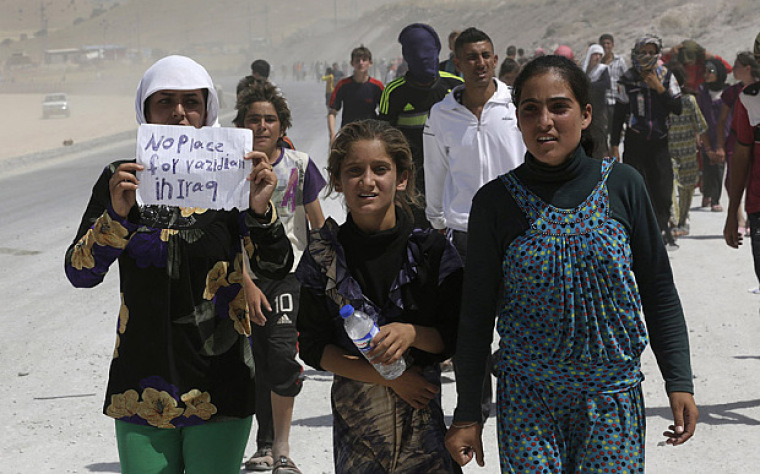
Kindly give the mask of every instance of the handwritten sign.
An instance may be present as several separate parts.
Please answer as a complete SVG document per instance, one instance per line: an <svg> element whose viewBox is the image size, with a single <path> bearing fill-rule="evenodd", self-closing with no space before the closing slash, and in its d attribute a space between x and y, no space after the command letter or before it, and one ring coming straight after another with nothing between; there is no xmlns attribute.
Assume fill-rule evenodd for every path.
<svg viewBox="0 0 760 474"><path fill-rule="evenodd" d="M144 124L139 127L137 141L137 163L144 165L144 170L136 174L140 184L137 193L138 203L142 205L162 205L216 209L247 209L249 205L250 182L245 180L252 168L252 163L244 159L245 152L252 150L252 132L246 129L214 127L195 128L188 126L175 126Z"/></svg>

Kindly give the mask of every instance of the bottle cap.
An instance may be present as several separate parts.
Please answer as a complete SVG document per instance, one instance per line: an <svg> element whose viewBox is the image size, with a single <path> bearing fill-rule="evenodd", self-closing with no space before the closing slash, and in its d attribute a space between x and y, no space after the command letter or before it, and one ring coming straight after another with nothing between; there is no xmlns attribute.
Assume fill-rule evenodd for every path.
<svg viewBox="0 0 760 474"><path fill-rule="evenodd" d="M348 304L343 306L340 310L340 316L345 319L349 317L354 313L354 309L352 305Z"/></svg>

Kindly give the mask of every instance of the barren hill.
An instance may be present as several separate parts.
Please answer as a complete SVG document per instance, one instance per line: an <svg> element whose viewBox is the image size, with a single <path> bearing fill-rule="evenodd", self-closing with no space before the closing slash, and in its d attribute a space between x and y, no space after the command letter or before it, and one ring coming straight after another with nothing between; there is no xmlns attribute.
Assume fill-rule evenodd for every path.
<svg viewBox="0 0 760 474"><path fill-rule="evenodd" d="M95 44L116 44L125 46L143 63L163 54L178 53L192 55L214 72L241 73L252 58L265 57L276 66L289 65L295 61L344 61L354 46L363 43L373 51L376 59L396 57L401 53L396 38L403 26L416 21L432 24L443 39L453 29L477 26L491 35L500 55L510 43L525 48L528 53L538 46L551 50L559 44L568 44L581 58L587 44L596 40L601 33L610 32L616 36L616 52L627 55L634 37L646 32L655 32L662 36L666 46L690 37L731 61L738 50L749 49L760 27L760 9L756 8L756 0L640 0L636 2L611 2L607 0L376 0L372 2L353 0L302 0L285 2L277 0L219 0L212 3L202 0L42 0L39 4L25 0L0 0L0 63L14 53L23 53L40 63L44 49L78 47ZM145 67L126 64L118 74L99 73L99 77L116 79L139 74ZM48 23L47 34L33 37L40 29L43 10ZM69 83L77 78L70 70L66 76ZM445 44L440 56L448 54Z"/></svg>

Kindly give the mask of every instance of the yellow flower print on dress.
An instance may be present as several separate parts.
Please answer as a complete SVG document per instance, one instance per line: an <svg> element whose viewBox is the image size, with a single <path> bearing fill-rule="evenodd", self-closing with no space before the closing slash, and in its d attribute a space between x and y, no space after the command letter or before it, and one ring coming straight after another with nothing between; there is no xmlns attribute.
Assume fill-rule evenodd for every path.
<svg viewBox="0 0 760 474"><path fill-rule="evenodd" d="M242 256L242 252L238 252L233 263L234 271L229 274L228 279L229 284L239 283L238 284L242 283L242 271L244 271L244 265Z"/></svg>
<svg viewBox="0 0 760 474"><path fill-rule="evenodd" d="M170 236L176 235L179 231L175 229L162 229L160 235L160 240L164 242L168 242Z"/></svg>
<svg viewBox="0 0 760 474"><path fill-rule="evenodd" d="M206 208L192 207L179 207L180 211L182 217L188 217L192 215L193 214L202 214L206 212L207 210Z"/></svg>
<svg viewBox="0 0 760 474"><path fill-rule="evenodd" d="M227 276L228 262L224 261L219 261L214 266L207 274L206 282L206 286L203 297L207 300L211 300L214 296L219 288L230 286L226 278Z"/></svg>
<svg viewBox="0 0 760 474"><path fill-rule="evenodd" d="M138 393L134 390L130 389L122 394L115 394L111 396L111 403L106 410L106 414L114 418L119 419L126 417L130 417L137 414L139 403L138 401L139 397Z"/></svg>
<svg viewBox="0 0 760 474"><path fill-rule="evenodd" d="M210 394L206 392L201 393L198 389L193 389L179 397L184 404L185 402L186 408L183 415L187 418L194 415L204 420L208 420L213 415L217 413L217 407L210 402L211 398Z"/></svg>
<svg viewBox="0 0 760 474"><path fill-rule="evenodd" d="M120 345L120 337L117 333L115 346L113 354L113 359L117 359L119 356L119 354L118 349Z"/></svg>
<svg viewBox="0 0 760 474"><path fill-rule="evenodd" d="M127 238L128 232L119 222L112 220L106 210L98 219L93 227L95 243L102 246L108 246L121 249L125 248L128 242Z"/></svg>
<svg viewBox="0 0 760 474"><path fill-rule="evenodd" d="M241 288L234 300L229 303L228 313L231 319L234 323L234 328L240 335L251 336L251 327L247 301L245 295L245 291Z"/></svg>
<svg viewBox="0 0 760 474"><path fill-rule="evenodd" d="M151 425L160 428L174 428L174 426L170 421L182 415L184 410L177 407L177 401L166 391L159 391L153 388L149 387L142 392L142 400L138 405L136 414L147 421Z"/></svg>
<svg viewBox="0 0 760 474"><path fill-rule="evenodd" d="M82 268L90 269L94 267L95 261L91 251L95 241L92 229L89 229L85 235L77 242L71 255L71 263L74 268L78 270L82 270Z"/></svg>
<svg viewBox="0 0 760 474"><path fill-rule="evenodd" d="M243 239L243 247L245 250L249 259L253 257L254 251L254 246L252 240L247 234Z"/></svg>
<svg viewBox="0 0 760 474"><path fill-rule="evenodd" d="M124 301L124 292L120 293L121 299L121 305L119 313L119 322L118 331L120 334L124 334L129 318L129 309L126 305Z"/></svg>

